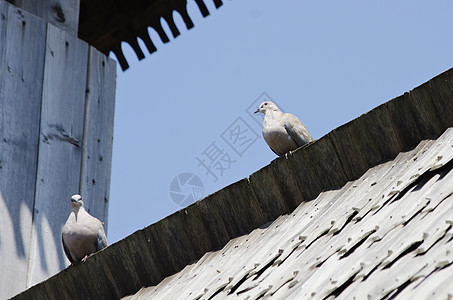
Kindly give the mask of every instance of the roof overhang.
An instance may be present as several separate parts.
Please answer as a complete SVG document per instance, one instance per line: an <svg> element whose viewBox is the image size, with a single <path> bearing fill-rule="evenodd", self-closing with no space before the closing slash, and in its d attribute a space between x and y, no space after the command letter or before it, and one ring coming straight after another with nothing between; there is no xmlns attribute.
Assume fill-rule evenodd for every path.
<svg viewBox="0 0 453 300"><path fill-rule="evenodd" d="M194 25L187 11L187 0L113 0L81 0L80 6L79 25L79 29L78 34L80 38L107 55L112 51L116 56L119 63L124 72L129 66L122 49L121 43L125 42L129 44L136 54L139 60L143 59L145 55L138 42L138 38L142 40L150 54L157 50L148 32L148 27L153 28L158 34L163 43L169 42L169 38L162 27L161 21L162 17L167 23L174 38L178 36L180 32L175 23L174 18L174 12L179 13L183 20L187 29L192 29ZM203 0L194 0L204 18L209 15L209 11ZM216 8L222 6L222 0L213 0Z"/></svg>

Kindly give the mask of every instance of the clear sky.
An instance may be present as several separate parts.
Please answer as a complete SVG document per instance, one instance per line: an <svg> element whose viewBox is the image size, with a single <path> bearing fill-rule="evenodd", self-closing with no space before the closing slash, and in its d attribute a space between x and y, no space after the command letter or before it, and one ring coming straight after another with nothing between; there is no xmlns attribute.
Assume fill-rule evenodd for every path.
<svg viewBox="0 0 453 300"><path fill-rule="evenodd" d="M174 40L165 21L161 22L170 39L169 43L163 45L154 29L148 29L158 51L149 55L141 42L146 58L139 62L129 45L122 45L131 68L123 73L118 65L112 173L108 228L108 236L110 244L177 211L193 199L199 199L243 178L270 163L276 156L265 143L261 134L261 125L248 112L256 109L261 101L270 97L285 111L293 113L303 121L314 138L319 138L341 125L385 102L410 90L453 66L453 2L448 0L424 1L413 0L353 1L259 0L225 1L223 6L216 10L211 0L205 0L211 15L203 19L194 0L188 0L188 10L195 27L188 31L180 16L175 13L175 20L181 35Z"/></svg>

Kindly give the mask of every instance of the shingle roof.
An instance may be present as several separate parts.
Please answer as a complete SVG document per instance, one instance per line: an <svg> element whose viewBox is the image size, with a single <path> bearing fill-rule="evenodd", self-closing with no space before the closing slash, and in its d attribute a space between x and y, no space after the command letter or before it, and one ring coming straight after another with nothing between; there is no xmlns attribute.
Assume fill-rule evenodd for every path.
<svg viewBox="0 0 453 300"><path fill-rule="evenodd" d="M450 256L442 245L448 244L449 235L435 243L445 230L445 219L435 219L449 201L431 200L440 202L438 208L414 197L426 187L428 194L446 188L445 179L437 180L451 167L448 146L443 154L434 146L441 142L420 141L430 138L434 140L453 124L453 68L417 88L376 108L354 120L336 129L307 147L297 150L287 159L281 158L246 178L233 184L158 222L140 230L91 257L87 262L74 265L19 295L16 299L117 298L136 293L143 287L157 285L163 280L197 261L207 253L226 247L223 252L211 253L190 268L209 266L201 262L209 260L217 263L214 274L221 282L201 280L212 273L196 273L200 281L192 282L187 279L185 284L190 284L195 297L204 293L208 296L220 291L218 295L226 295L222 287L234 288L237 284L236 293L256 283L261 283L249 292L254 295L271 292L295 275L278 293L292 292L291 286L305 287L303 293L314 290L325 295L338 293L342 286L349 286L340 295L344 295L370 273L368 279L386 276L376 281L390 291L397 291L386 280L393 277L385 275L399 268L395 278L404 283L408 278L422 282L416 277L424 272L410 271L409 268L422 268L425 263L423 255L415 256L415 251L423 249L433 254L445 252L442 262ZM376 249L377 258L369 257L360 263L348 257L364 257L371 248ZM249 246L251 252L242 252L246 246L230 249L231 245L241 241ZM165 283L180 287L175 279L166 279L159 287L166 291ZM267 237L266 246L258 246L261 233ZM241 254L252 259L244 270ZM431 160L446 167L429 171L432 166ZM356 262L356 267L345 270L345 262ZM225 266L241 272L232 277ZM416 159L404 160L409 152L418 155ZM323 291L314 288L323 284L332 287ZM281 233L279 227L289 228L287 237ZM247 233L257 241L245 241ZM408 267L399 266L408 260L412 263ZM388 174L398 174L399 178L387 178ZM296 252L304 253L298 262ZM432 261L426 270L436 268ZM226 259L217 260L224 251ZM292 212L297 208L295 215L281 216ZM231 257L226 253L242 253ZM435 234L423 237L424 232ZM437 270L431 276L439 277ZM277 266L287 256L287 261ZM432 207L435 213L427 213ZM441 225L431 228L436 222ZM278 219L277 223L267 224ZM248 277L254 271L258 273Z"/></svg>
<svg viewBox="0 0 453 300"><path fill-rule="evenodd" d="M315 200L300 204L294 212L280 217L272 223L232 240L220 250L205 254L201 259L174 275L165 279L156 286L143 288L133 296L122 299L222 299L227 298L258 299L265 296L277 299L307 299L313 297L321 300L333 295L343 299L391 298L397 296L408 299L415 295L419 299L427 298L448 299L453 296L453 229L453 128L449 128L438 140L424 140L414 150L400 153L395 159L372 168L357 180L349 182L342 188L321 193Z"/></svg>

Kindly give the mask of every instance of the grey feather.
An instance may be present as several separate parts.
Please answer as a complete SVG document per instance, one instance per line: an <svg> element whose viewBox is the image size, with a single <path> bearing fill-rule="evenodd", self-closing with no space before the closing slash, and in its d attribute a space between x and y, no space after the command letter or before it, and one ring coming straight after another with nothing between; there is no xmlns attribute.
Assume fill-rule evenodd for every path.
<svg viewBox="0 0 453 300"><path fill-rule="evenodd" d="M97 251L99 251L107 247L107 242L105 233L103 228L100 230L99 231L97 237Z"/></svg>
<svg viewBox="0 0 453 300"><path fill-rule="evenodd" d="M62 237L62 242L65 254L66 255L68 259L72 264L75 263L74 259L72 257L70 252L65 243L63 236Z"/></svg>
<svg viewBox="0 0 453 300"><path fill-rule="evenodd" d="M255 113L261 112L261 113L265 114L262 131L264 139L274 153L280 156L296 149L314 140L313 139L306 127L297 117L289 113L282 113L273 102L266 101L263 102Z"/></svg>
<svg viewBox="0 0 453 300"><path fill-rule="evenodd" d="M84 208L82 199L80 195L74 195L71 197L72 205L72 210L67 221L63 227L62 234L62 242L65 253L71 263L78 262L85 259L92 254L106 247L107 243L104 227L98 219L90 215Z"/></svg>

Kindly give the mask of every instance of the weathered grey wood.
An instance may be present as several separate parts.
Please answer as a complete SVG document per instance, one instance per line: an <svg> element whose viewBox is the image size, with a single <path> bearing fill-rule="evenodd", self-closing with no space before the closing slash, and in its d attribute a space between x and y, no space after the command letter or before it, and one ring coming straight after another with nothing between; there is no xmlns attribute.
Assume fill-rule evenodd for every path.
<svg viewBox="0 0 453 300"><path fill-rule="evenodd" d="M82 149L85 108L85 93L87 81L88 46L73 36L22 9L0 0L0 228L0 269L9 271L0 273L0 298L8 298L64 268L67 263L61 249L61 227L69 214L70 206L69 197L81 188ZM90 161L84 162L87 177L102 177L103 184L96 187L89 193L108 194L111 158L111 143L101 143L103 148L94 150L104 154L102 175L89 173L100 169ZM108 97L115 94L115 63L102 55L106 61L103 74L93 71L90 83L94 91L100 83L99 93ZM110 107L104 106L105 111L97 111L93 117L98 123L111 137L114 101L109 101ZM108 203L102 200L89 201L91 205L102 207L102 212L106 212ZM87 142L94 139L89 130L85 133ZM91 149L97 140L86 144L86 149ZM34 5L38 2L24 2L24 5ZM87 109L87 113L93 115L93 109ZM42 3L48 5L53 4L47 1Z"/></svg>
<svg viewBox="0 0 453 300"><path fill-rule="evenodd" d="M283 157L277 159L276 163L272 163L250 176L250 184L258 200L260 205L267 216L267 221L273 220L283 213L288 213L295 209L302 202L314 199L322 190L341 186L347 182L347 178L333 145L329 136L326 136L310 145L296 151L287 158Z"/></svg>
<svg viewBox="0 0 453 300"><path fill-rule="evenodd" d="M430 238L433 234L402 234L398 231L392 231L402 222L407 222L414 217L427 202L417 202L417 198L424 199L423 188L436 191L442 190L433 185L439 177L435 177L431 184L420 183L421 189L415 194L408 193L409 197L406 201L396 202L396 208L387 204L386 209L380 212L381 216L373 217L373 213L367 214L367 220L371 220L370 226L364 225L363 221L354 227L348 226L341 231L342 235L335 238L330 234L323 236L317 234L315 229L321 226L321 221L337 223L343 212L353 211L351 207L351 199L359 200L363 197L369 197L365 192L370 188L379 190L383 188L387 191L382 193L376 191L370 194L378 202L386 203L393 186L386 181L393 178L394 183L399 182L398 178L410 182L412 177L409 173L414 174L415 169L425 172L437 163L428 158L438 156L432 152L445 153L442 149L451 147L452 143L451 139L443 136L437 141L442 148L431 142L418 147L413 151L419 156L417 160L412 153L403 153L398 163L398 167L393 168L393 163L389 162L383 166L388 170L379 172L375 180L369 176L375 173L374 169L370 170L365 176L367 180L359 180L348 187L348 193L343 193L345 199L323 199L322 202L334 203L328 209L328 214L323 213L317 218L313 218L313 213L302 215L312 224L313 228L303 228L306 233L315 237L311 241L318 239L317 243L327 243L320 247L311 246L303 253L297 251L288 258L285 262L297 269L305 265L305 261L314 265L327 259L342 245L346 246L346 250L339 250L339 254L344 254L362 239L374 231L367 231L367 227L373 228L383 223L382 219L391 220L383 222L387 232L395 233L394 237L402 239L400 243L396 242L383 232L378 235L388 237L388 243L377 244L376 251L371 252L368 248L371 243L367 243L363 248L363 252L348 260L339 260L334 268L320 270L314 273L317 267L301 270L295 275L285 269L278 271L277 262L285 261L283 257L274 263L267 272L271 272L271 276L263 276L263 280L254 281L253 273L259 271L260 267L253 267L258 261L263 261L258 257L267 257L253 252L254 260L239 253L230 252L229 249L255 249L259 251L263 251L259 245L254 245L259 240L254 240L253 236L257 235L264 240L265 245L272 245L267 251L283 250L282 257L286 247L292 248L291 243L280 246L278 242L271 240L279 237L278 233L263 236L260 232L251 234L236 241L232 241L214 255L209 254L208 262L201 259L203 265L186 268L190 274L181 273L171 277L170 281L165 280L157 287L143 289L137 296L171 298L201 296L201 299L207 299L214 295L217 291L221 291L219 298L227 297L231 288L237 284L243 278L249 277L250 284L242 283L241 290L250 292L241 292L241 296L255 298L262 293L270 293L281 292L277 298L291 298L290 296L283 294L286 288L280 289L290 282L303 283L310 278L309 291L316 292L321 291L320 298L324 297L337 288L360 270L359 257L367 254L370 258L376 256L375 265L371 265L371 269L387 259L391 261L395 259L413 243L409 237L425 237L424 240L431 245L441 236L442 231ZM265 230L271 232L278 227L280 232L287 232L285 226L299 226L303 219L291 221L289 216L283 224L278 220ZM442 186L448 189L431 198L440 200L443 194L447 195L451 193L451 185L445 182L439 182ZM317 200L302 205L305 206L317 202L313 209L317 211L321 203ZM411 224L413 229L424 230L422 226L418 225L414 220ZM432 217L437 220L447 228L448 224L433 214ZM241 259L248 260L252 267L244 266ZM411 166L414 161L420 162L423 166ZM388 257L386 249L392 249L392 255ZM444 165L451 157L451 152L448 159L444 154ZM350 240L351 234L360 234ZM291 215L303 213L297 210ZM351 268L351 262L355 262L356 266ZM383 278L392 278L387 273ZM304 296L309 297L315 295L309 293ZM286 238L298 236L289 234ZM228 260L235 258L234 264ZM433 149L428 152L426 146ZM298 261L290 262L297 257ZM398 185L406 186L404 182ZM224 285L232 279L230 284ZM293 289L293 291L300 291L300 289ZM393 289L399 288L397 284ZM332 227L335 232L340 232ZM446 210L440 209L441 213ZM386 198L380 196L385 194ZM383 258L378 256L384 254ZM335 274L333 270L339 271ZM245 241L250 241L250 245ZM198 274L194 278L193 274ZM400 280L400 284L405 282ZM425 264L416 264L420 266ZM449 180L445 178L441 180ZM433 207L437 207L434 203Z"/></svg>
<svg viewBox="0 0 453 300"><path fill-rule="evenodd" d="M88 45L75 37L48 23L44 72L42 102L38 164L34 219L33 225L29 279L28 285L32 285L63 269L67 263L61 244L61 228L67 218L70 211L70 196L79 192L81 173L82 149L85 106L85 93L88 56Z"/></svg>
<svg viewBox="0 0 453 300"><path fill-rule="evenodd" d="M453 111L453 93L449 85L453 80L453 73L449 70L407 93L379 106L371 111L329 133L338 153L345 171L350 180L358 178L369 168L385 160L393 159L400 151L412 148L423 138L435 138L441 134L445 128L453 123L453 116L447 112Z"/></svg>
<svg viewBox="0 0 453 300"><path fill-rule="evenodd" d="M80 0L9 0L15 5L53 24L58 27L71 33L77 36L79 19Z"/></svg>
<svg viewBox="0 0 453 300"><path fill-rule="evenodd" d="M41 103L41 98L46 27L44 22L17 8L4 2L0 1L0 259L0 295L1 299L8 298L25 289L26 285L32 216L34 198Z"/></svg>
<svg viewBox="0 0 453 300"><path fill-rule="evenodd" d="M432 91L431 86L431 82L429 81L417 87L409 92L411 99L410 103L412 111L412 115L418 120L417 126L422 138L436 138L444 132L445 128L441 123L439 119L439 114L433 102L437 102L436 96ZM441 99L447 102L452 102L452 98L448 99ZM443 75L448 78L448 72Z"/></svg>
<svg viewBox="0 0 453 300"><path fill-rule="evenodd" d="M378 149L373 137L370 133L370 129L365 125L365 121L361 118L357 118L335 129L328 134L333 143L346 175L349 180L353 180L358 178L372 166L380 162L384 159Z"/></svg>
<svg viewBox="0 0 453 300"><path fill-rule="evenodd" d="M241 263L235 264L223 261L224 257L229 261L232 257L222 251L214 253L222 267L231 265L234 270L226 272L215 268L213 263L201 266L203 276L211 279L206 283L198 283L195 276L188 276L194 285L174 289L185 293L180 298L205 297L228 294L236 285L242 286L241 297L257 298L275 292L278 298L305 298L317 295L321 298L338 293L344 284L369 276L384 262L388 265L395 263L411 244L421 242L419 236L411 240L415 226L403 226L402 222L413 222L425 210L433 209L425 198L418 202L409 196L407 204L402 202L409 192L423 189L423 181L412 181L419 168L429 178L451 170L453 157L449 147L426 151L434 143L420 142L423 137L438 134L439 126L448 122L448 118L441 122L434 120L436 110L431 93L424 92L431 87L425 84L414 98L408 93L377 108L375 112L355 120L307 147L299 149L287 159L281 158L251 176L231 185L103 250L85 263L74 266L21 295L18 299L42 295L52 299L62 298L61 292L82 298L92 297L117 298L136 292L144 286L155 284L200 258L203 254L227 245ZM376 167L375 176L366 177L353 182L345 182L360 176L376 164L392 159L396 151L412 149L397 156L395 160ZM452 222L448 216L438 231L434 226L425 233L436 236ZM232 239L251 232L259 226L263 227L250 234L251 243L241 237L237 239L238 243L232 246ZM389 133L373 134L373 123ZM396 143L384 142L377 140L387 135ZM393 206L399 209L394 220L388 221L393 214ZM170 298L176 297L168 280ZM439 184L451 185L452 176ZM166 294L165 287L158 287L157 292ZM300 201L305 208L293 210ZM438 83L449 74L445 73L440 75ZM403 190L392 188L396 185L408 188ZM426 244L436 245L431 237ZM293 266L302 266L295 274ZM448 142L453 133L447 130ZM266 222L277 220L267 228ZM366 253L374 254L362 261ZM290 266L283 272L280 266ZM332 271L335 277L326 278ZM293 292L303 289L302 295ZM445 217L436 211L436 217ZM441 136L438 144L445 143ZM346 185L341 189L337 189L342 183ZM433 187L432 182L425 187ZM427 194L420 192L422 198ZM453 99L442 99L447 102Z"/></svg>
<svg viewBox="0 0 453 300"><path fill-rule="evenodd" d="M433 96L432 102L436 109L439 117L439 121L446 127L449 126L453 126L453 70L451 69L436 77L429 81L429 85L431 89Z"/></svg>
<svg viewBox="0 0 453 300"><path fill-rule="evenodd" d="M292 172L291 177L295 177L295 186L302 191L302 199L296 199L296 205L298 205L303 201L308 201L316 198L321 191L333 188L338 188L344 185L349 180L345 172L332 141L328 135L320 139L315 141L312 147L306 147L295 152L288 158L288 162L292 165ZM286 177L281 179L286 182Z"/></svg>
<svg viewBox="0 0 453 300"><path fill-rule="evenodd" d="M418 287L415 289L406 289L402 292L401 297L403 299L447 299L452 297L453 293L451 286L451 282L453 282L453 273L449 268L445 268L434 271L432 274L422 276L417 279L411 284Z"/></svg>
<svg viewBox="0 0 453 300"><path fill-rule="evenodd" d="M448 233L453 222L453 189L452 152L443 166L451 165L435 175L428 172L435 163L429 159L453 144L453 129L449 129L436 143L431 142L422 146L401 154L396 166L389 162L369 170L364 176L341 189L322 193L317 199L301 205L290 215L280 217L267 228L259 229L231 241L219 251L208 253L196 263L185 268L181 272L162 281L159 285L141 289L132 299L158 298L163 299L205 299L244 298L255 299L263 295L270 298L289 299L324 298L339 288L352 277L356 278L340 295L339 299L365 299L368 295L378 298L397 291L408 280L415 280L419 276L426 277L437 269L453 262L453 244L448 245L452 235ZM338 216L348 213L362 197L372 197L372 201L382 203L383 209L368 214L356 222L350 222L339 231L322 235L315 229L323 223L338 222ZM407 173L414 174L414 165L425 174L426 179L415 184L412 189L402 193L400 200L389 203L391 186L388 182L411 181ZM416 242L423 242L418 249L428 252L424 255L415 255L423 252L414 251L403 255ZM378 193L365 194L369 189L386 190L384 198ZM433 201L432 209L425 213L420 209ZM310 247L299 240L305 236L312 242ZM369 181L374 177L377 181L371 186ZM364 244L358 243L365 239ZM413 157L420 158L414 161Z"/></svg>
<svg viewBox="0 0 453 300"><path fill-rule="evenodd" d="M363 115L359 118L363 120L363 125L367 128L370 135L376 147L380 154L380 158L383 160L389 160L394 158L403 148L402 142L400 140L394 128L388 112L386 108L386 104L384 103Z"/></svg>
<svg viewBox="0 0 453 300"><path fill-rule="evenodd" d="M110 59L91 46L89 52L88 76L86 94L86 107L83 146L82 174L80 191L84 201L86 209L94 216L104 222L104 227L107 232L108 208L108 204L110 188L110 179L112 155L114 111L115 102L116 68L116 62Z"/></svg>
<svg viewBox="0 0 453 300"><path fill-rule="evenodd" d="M437 129L430 132L429 128L437 127L437 125L432 125L438 123L437 117L433 120L428 120L423 115L423 102L414 102L410 93L406 93L384 104L388 112L391 120L396 133L401 144L402 150L407 150L413 148L421 139L429 137L436 137ZM423 85L422 88L428 88L428 85Z"/></svg>

